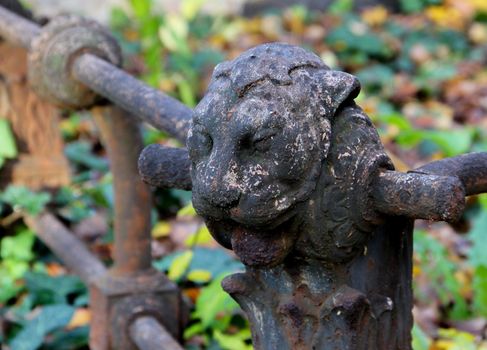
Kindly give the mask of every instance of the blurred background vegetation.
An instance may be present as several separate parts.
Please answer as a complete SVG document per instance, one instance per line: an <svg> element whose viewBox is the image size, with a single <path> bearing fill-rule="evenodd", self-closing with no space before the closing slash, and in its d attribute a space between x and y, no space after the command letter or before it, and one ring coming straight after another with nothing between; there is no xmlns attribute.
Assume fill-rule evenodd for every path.
<svg viewBox="0 0 487 350"><path fill-rule="evenodd" d="M151 0L131 0L122 8L111 9L110 26L122 45L126 57L125 68L151 85L194 107L203 94L214 66L223 60L233 58L246 49L263 42L284 41L305 47L317 53L332 68L350 72L358 76L363 86L358 102L372 119L398 170L404 171L432 160L474 151L487 151L487 2L483 0L401 0L395 13L380 5L353 12L353 0L334 0L325 13L298 5L245 17L234 14L208 14L201 10L205 0L181 0L176 11L166 14L156 8ZM90 314L87 290L78 278L70 274L26 226L22 219L22 213L36 214L47 208L58 216L105 261L109 262L112 245L113 195L107 157L89 112L65 114L60 125L73 175L71 184L56 191L33 192L23 187L7 186L0 194L0 339L3 349L86 349ZM456 350L487 349L487 196L470 197L463 219L455 225L417 221L414 248L415 326L413 330L415 350ZM152 251L155 267L168 273L169 278L177 282L193 305L190 323L184 335L186 349L251 349L249 327L238 305L221 290L220 281L226 275L243 268L231 252L218 247L190 205L191 193L177 190L157 191L153 207ZM16 156L16 147L8 123L0 118L0 163ZM162 132L143 126L144 142L182 146Z"/></svg>

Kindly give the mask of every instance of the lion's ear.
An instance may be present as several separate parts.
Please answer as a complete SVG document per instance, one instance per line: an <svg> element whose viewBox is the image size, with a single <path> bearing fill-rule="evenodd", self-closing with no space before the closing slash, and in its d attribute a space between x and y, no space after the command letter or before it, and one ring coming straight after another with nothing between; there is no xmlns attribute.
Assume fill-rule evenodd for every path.
<svg viewBox="0 0 487 350"><path fill-rule="evenodd" d="M325 70L320 78L320 85L322 89L321 93L322 107L325 116L330 117L334 115L339 107L347 100L353 100L360 93L360 83L356 77L350 74L341 71Z"/></svg>

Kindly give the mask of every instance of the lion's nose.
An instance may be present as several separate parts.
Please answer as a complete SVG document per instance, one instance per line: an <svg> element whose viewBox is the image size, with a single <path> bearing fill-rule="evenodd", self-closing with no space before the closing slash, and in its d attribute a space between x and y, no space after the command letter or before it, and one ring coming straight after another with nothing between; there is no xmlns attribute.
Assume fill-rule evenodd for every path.
<svg viewBox="0 0 487 350"><path fill-rule="evenodd" d="M236 206L238 204L240 197L240 192L236 190L232 189L233 190L227 189L224 191L214 191L210 192L207 198L211 205L224 209L229 209Z"/></svg>
<svg viewBox="0 0 487 350"><path fill-rule="evenodd" d="M235 160L227 154L227 156L219 159L214 159L217 157L211 157L206 169L208 182L205 190L206 200L212 205L221 208L230 208L236 205L240 198L240 194L239 181L237 173L238 166Z"/></svg>

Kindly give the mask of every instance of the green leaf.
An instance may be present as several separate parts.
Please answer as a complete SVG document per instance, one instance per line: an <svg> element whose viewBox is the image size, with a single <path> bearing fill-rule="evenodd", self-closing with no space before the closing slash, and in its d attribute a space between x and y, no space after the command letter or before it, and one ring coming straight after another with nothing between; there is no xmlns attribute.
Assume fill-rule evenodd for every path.
<svg viewBox="0 0 487 350"><path fill-rule="evenodd" d="M397 138L397 141L400 145L408 147L414 146L421 142L429 141L432 142L440 148L446 156L451 157L467 152L470 148L475 134L474 130L470 128L466 128L462 129L458 129L446 131L440 130L405 130L400 133Z"/></svg>
<svg viewBox="0 0 487 350"><path fill-rule="evenodd" d="M8 158L10 159L15 158L18 154L14 136L11 130L8 120L0 118L0 156L3 158Z"/></svg>
<svg viewBox="0 0 487 350"><path fill-rule="evenodd" d="M487 317L487 266L479 265L474 271L473 284L472 288L474 292L473 304L474 304L476 314L483 317Z"/></svg>
<svg viewBox="0 0 487 350"><path fill-rule="evenodd" d="M27 272L24 277L26 288L33 296L38 304L61 303L67 303L68 296L77 293L82 293L86 291L86 288L78 276L70 275L64 275L52 277L44 273L39 273Z"/></svg>
<svg viewBox="0 0 487 350"><path fill-rule="evenodd" d="M16 279L12 277L8 271L3 267L5 266L0 265L0 303L4 303L14 296L20 291L22 287L16 284Z"/></svg>
<svg viewBox="0 0 487 350"><path fill-rule="evenodd" d="M69 160L80 165L93 169L104 172L108 171L108 165L106 161L101 158L96 156L92 153L91 146L88 142L82 141L78 141L67 144L65 148L65 153Z"/></svg>
<svg viewBox="0 0 487 350"><path fill-rule="evenodd" d="M15 186L11 185L7 187L4 193L0 195L0 200L11 205L15 210L21 210L26 212L30 215L37 215L41 213L44 209L45 205L50 201L51 197L49 193L43 192L34 192L23 186Z"/></svg>
<svg viewBox="0 0 487 350"><path fill-rule="evenodd" d="M476 343L475 335L455 329L438 329L439 338L444 341L450 343L448 347L449 350L478 350Z"/></svg>
<svg viewBox="0 0 487 350"><path fill-rule="evenodd" d="M330 5L329 10L330 14L338 15L348 13L353 10L353 5L354 1L352 0L336 0Z"/></svg>
<svg viewBox="0 0 487 350"><path fill-rule="evenodd" d="M411 13L418 12L422 10L424 5L423 4L422 0L400 0L401 7L402 11L406 12L407 13Z"/></svg>
<svg viewBox="0 0 487 350"><path fill-rule="evenodd" d="M5 237L1 240L0 255L2 259L9 260L14 260L27 262L31 260L34 256L32 251L32 247L35 239L35 237L32 231L26 229L18 233L14 236Z"/></svg>
<svg viewBox="0 0 487 350"><path fill-rule="evenodd" d="M183 338L185 339L189 339L194 336L198 334L204 333L205 330L202 324L200 323L196 323L188 327L184 330L184 333Z"/></svg>
<svg viewBox="0 0 487 350"><path fill-rule="evenodd" d="M11 350L35 350L42 345L45 336L51 332L62 327L66 326L69 322L75 310L73 307L66 305L50 305L42 308L37 316L30 320L26 325L15 337L10 344Z"/></svg>
<svg viewBox="0 0 487 350"><path fill-rule="evenodd" d="M15 280L17 280L22 277L23 277L25 273L29 270L29 266L28 262L9 259L3 261L3 267L5 268L6 272L9 276Z"/></svg>
<svg viewBox="0 0 487 350"><path fill-rule="evenodd" d="M416 230L414 234L414 250L421 270L428 275L432 288L436 293L441 303L446 306L451 304L453 305L449 312L449 316L454 319L462 319L468 316L468 310L466 302L461 293L462 285L460 281L454 276L457 269L457 265L449 259L448 251L442 243L424 231ZM421 295L417 295L417 299L421 299Z"/></svg>
<svg viewBox="0 0 487 350"><path fill-rule="evenodd" d="M378 120L383 123L387 125L392 125L396 126L400 130L411 130L412 128L411 123L403 115L396 113L390 113L386 114L379 114L377 117Z"/></svg>
<svg viewBox="0 0 487 350"><path fill-rule="evenodd" d="M138 19L144 19L144 18L149 16L151 12L151 1L153 0L130 0L130 4L135 15Z"/></svg>
<svg viewBox="0 0 487 350"><path fill-rule="evenodd" d="M421 328L415 323L413 326L412 333L412 344L413 350L430 350L431 340Z"/></svg>
<svg viewBox="0 0 487 350"><path fill-rule="evenodd" d="M215 322L216 318L219 313L228 314L233 313L234 310L238 310L239 308L238 304L225 292L223 290L221 286L221 282L226 275L221 275L213 280L207 287L203 288L199 297L197 300L194 316L200 319L204 328L210 327Z"/></svg>
<svg viewBox="0 0 487 350"><path fill-rule="evenodd" d="M188 24L185 19L179 16L171 16L167 18L165 25L159 28L159 38L163 44L168 50L186 55L190 55L191 51L188 45L187 41L187 37L189 33L189 29Z"/></svg>
<svg viewBox="0 0 487 350"><path fill-rule="evenodd" d="M469 262L474 266L473 287L474 295L473 302L475 306L475 311L480 315L487 318L487 256L485 253L487 250L487 240L484 238L487 231L487 210L483 210L477 217L472 220L472 228L469 235L472 245L469 256Z"/></svg>
<svg viewBox="0 0 487 350"><path fill-rule="evenodd" d="M188 271L199 270L205 270L210 272L212 276L218 276L222 274L227 274L244 270L243 264L230 255L226 251L219 249L196 246L193 250L193 255ZM160 260L154 262L154 267L159 270L164 271L168 271L174 260L182 254L181 252L169 255Z"/></svg>
<svg viewBox="0 0 487 350"><path fill-rule="evenodd" d="M219 331L220 330L215 330L214 333L214 337L222 348L228 350L248 350L252 349L252 346L247 344L247 343L236 335L231 335L225 334Z"/></svg>
<svg viewBox="0 0 487 350"><path fill-rule="evenodd" d="M365 68L357 72L356 75L360 81L364 86L373 86L384 87L389 86L393 81L394 76L394 72L389 66L380 64L376 64Z"/></svg>
<svg viewBox="0 0 487 350"><path fill-rule="evenodd" d="M187 271L193 257L193 252L189 250L185 252L178 256L173 260L168 272L168 276L171 280L176 281L180 279L185 273Z"/></svg>
<svg viewBox="0 0 487 350"><path fill-rule="evenodd" d="M184 79L179 79L177 82L178 91L180 95L182 102L190 107L194 107L196 104L196 100L195 93L193 90L193 86L188 80Z"/></svg>
<svg viewBox="0 0 487 350"><path fill-rule="evenodd" d="M472 220L472 228L470 232L469 237L473 245L470 251L469 258L469 262L475 267L483 266L487 268L487 241L486 237L487 229L487 210L482 210L480 214Z"/></svg>

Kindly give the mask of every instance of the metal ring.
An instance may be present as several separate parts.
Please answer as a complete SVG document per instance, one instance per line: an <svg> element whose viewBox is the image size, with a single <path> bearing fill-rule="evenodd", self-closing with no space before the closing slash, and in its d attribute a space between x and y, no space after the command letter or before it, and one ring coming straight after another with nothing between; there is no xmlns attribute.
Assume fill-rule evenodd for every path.
<svg viewBox="0 0 487 350"><path fill-rule="evenodd" d="M84 85L76 81L71 74L71 66L77 57L88 52L98 56L117 66L121 66L122 60L121 50L116 40L104 27L93 21L75 16L64 15L55 18L43 28L41 34L33 40L28 58L28 75L31 86L37 93L51 102L63 108L73 109L88 108L100 100L94 92Z"/></svg>

